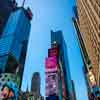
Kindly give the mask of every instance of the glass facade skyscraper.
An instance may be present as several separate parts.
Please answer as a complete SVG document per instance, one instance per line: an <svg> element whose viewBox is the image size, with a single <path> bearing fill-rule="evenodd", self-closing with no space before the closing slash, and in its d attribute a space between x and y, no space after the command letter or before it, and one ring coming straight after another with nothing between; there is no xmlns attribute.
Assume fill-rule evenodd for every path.
<svg viewBox="0 0 100 100"><path fill-rule="evenodd" d="M18 88L20 88L23 75L25 61L27 49L27 44L28 44L30 28L31 26L30 21L32 17L32 14L29 8L27 9L23 9L25 8L22 7L18 8L13 12L11 14L4 29L3 33L0 40L0 87L2 91L2 86L8 82L12 81L13 82L16 84L17 84Z"/></svg>
<svg viewBox="0 0 100 100"><path fill-rule="evenodd" d="M65 43L62 31L57 31L55 32L51 31L51 47L48 51L48 58L46 58L46 100L75 100L74 96L73 95L75 91L73 89L71 78L69 66L68 59L67 50L66 43Z"/></svg>
<svg viewBox="0 0 100 100"><path fill-rule="evenodd" d="M12 57L12 60L15 60L17 64L22 64L21 59L22 57L21 56L22 50L24 50L23 52L25 51L24 49L27 44L28 39L29 35L30 27L30 22L27 16L26 17L26 13L24 9L22 8L17 9L15 12L13 12L9 18L5 28L4 29L2 37L0 40L0 64L3 66L0 66L0 68L1 72L5 72L6 68L7 68L6 64L8 65L10 64L7 64L7 59L8 61L9 57ZM11 69L15 69L16 66L11 66L14 68ZM8 66L8 67L12 67L10 66Z"/></svg>
<svg viewBox="0 0 100 100"><path fill-rule="evenodd" d="M70 97L72 97L73 92L71 78L69 66L68 59L67 51L67 47L63 37L63 35L62 31L57 31L55 32L51 31L51 43L53 47L55 42L59 47L60 51L59 58L60 64L62 68L61 68L64 75L64 80L66 88L66 90L68 97L69 100L74 100Z"/></svg>

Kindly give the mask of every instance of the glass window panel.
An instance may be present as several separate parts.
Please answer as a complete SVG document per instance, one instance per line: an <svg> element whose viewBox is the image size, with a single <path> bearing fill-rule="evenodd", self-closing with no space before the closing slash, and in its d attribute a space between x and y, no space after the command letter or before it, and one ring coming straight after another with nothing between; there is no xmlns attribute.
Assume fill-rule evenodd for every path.
<svg viewBox="0 0 100 100"><path fill-rule="evenodd" d="M14 37L12 36L8 36L10 37L1 38L0 41L0 56L2 56L8 54L12 45L12 44Z"/></svg>

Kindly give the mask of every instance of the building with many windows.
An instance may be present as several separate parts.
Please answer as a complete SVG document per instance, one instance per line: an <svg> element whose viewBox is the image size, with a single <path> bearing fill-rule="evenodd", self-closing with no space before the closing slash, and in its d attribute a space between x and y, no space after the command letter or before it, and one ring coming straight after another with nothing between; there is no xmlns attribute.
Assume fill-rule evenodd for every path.
<svg viewBox="0 0 100 100"><path fill-rule="evenodd" d="M31 100L38 100L38 99L42 100L43 99L39 97L42 97L40 91L41 82L40 73L38 72L37 72L33 73L33 74L31 82L31 92L33 95L34 99Z"/></svg>
<svg viewBox="0 0 100 100"><path fill-rule="evenodd" d="M29 35L31 24L30 22L32 18L32 14L29 8L27 9L22 8L24 7L19 7L21 8L17 8L14 12L12 12L9 18L5 27L4 28L2 36L0 40L0 80L3 80L1 81L0 82L0 95L2 92L3 86L9 82L17 85L18 88L22 87L21 86L22 79L23 75L25 60L27 51L27 47L29 38ZM10 85L6 85L10 88L9 86L12 86Z"/></svg>
<svg viewBox="0 0 100 100"><path fill-rule="evenodd" d="M46 70L46 100L75 100L74 96L73 89L74 89L72 85L71 77L69 67L67 52L67 49L66 44L63 37L62 31L57 31L55 32L51 31L51 47L48 51L48 57L46 59L46 64L45 62Z"/></svg>
<svg viewBox="0 0 100 100"><path fill-rule="evenodd" d="M98 0L77 0L78 13L79 21L79 26L80 32L86 48L87 53L89 57L91 65L89 68L89 70L90 68L95 76L96 82L99 87L100 85L100 1Z"/></svg>
<svg viewBox="0 0 100 100"><path fill-rule="evenodd" d="M77 33L78 41L79 39L80 47L82 52L83 62L84 60L84 65L83 70L85 74L85 77L87 85L88 92L89 98L92 98L96 97L97 98L95 99L100 98L100 1L98 0L77 0L77 7L74 7L74 12L75 16L73 18L74 25L76 29ZM92 95L90 94L93 93ZM91 100L93 99L89 99ZM94 91L95 90L97 91Z"/></svg>

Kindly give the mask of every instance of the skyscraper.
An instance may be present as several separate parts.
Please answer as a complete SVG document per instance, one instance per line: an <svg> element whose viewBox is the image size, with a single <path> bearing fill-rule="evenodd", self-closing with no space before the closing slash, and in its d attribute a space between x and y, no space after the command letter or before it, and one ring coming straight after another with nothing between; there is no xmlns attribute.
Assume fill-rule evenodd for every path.
<svg viewBox="0 0 100 100"><path fill-rule="evenodd" d="M85 45L81 35L80 32L78 22L79 24L78 11L77 13L77 8L75 5L73 8L74 15L72 19L74 26L76 30L77 35L77 39L80 47L81 53L83 59L83 63L84 65L82 67L83 71L86 84L88 93L88 97L91 93L91 87L89 83L88 73L89 71L89 67L91 67L91 65L89 57L87 53Z"/></svg>
<svg viewBox="0 0 100 100"><path fill-rule="evenodd" d="M20 89L21 85L23 74L24 67L25 61L27 50L27 46L29 38L29 34L31 25L30 22L32 18L32 14L29 8L28 9L24 9L23 7L19 8L18 8L13 12L11 14L4 29L2 36L0 40L0 94L2 91L2 86L3 88L4 84L8 84L10 81L17 85L18 89L19 87Z"/></svg>
<svg viewBox="0 0 100 100"><path fill-rule="evenodd" d="M38 72L34 72L32 77L31 84L31 92L28 94L32 94L29 96L31 99L32 100L44 100L43 96L41 96L40 90L41 84L41 80L40 73Z"/></svg>
<svg viewBox="0 0 100 100"><path fill-rule="evenodd" d="M68 59L67 50L67 46L64 39L62 31L57 31L55 32L51 31L51 47L55 47L57 44L59 48L59 63L61 71L62 77L64 77L64 81L66 90L67 97L69 100L73 100L73 98L71 98L73 93L72 85L70 72Z"/></svg>
<svg viewBox="0 0 100 100"><path fill-rule="evenodd" d="M35 72L33 75L31 83L31 92L36 93L34 94L40 95L40 89L41 81L39 72Z"/></svg>
<svg viewBox="0 0 100 100"><path fill-rule="evenodd" d="M48 51L48 58L46 58L46 65L45 63L46 67L46 100L68 100L66 99L71 100L76 100L73 97L73 90L71 78L70 73L68 61L67 51L66 44L63 37L62 32L63 31L57 31L55 32L51 31L51 47Z"/></svg>
<svg viewBox="0 0 100 100"><path fill-rule="evenodd" d="M99 37L100 33L100 28L99 26L100 22L100 18L99 13L100 15L100 8L99 10L100 4L99 0L85 0L87 1L81 0L77 0L77 7L73 7L77 9L76 10L74 9L75 18L73 18L74 25L76 29L78 38L80 45L80 46L82 53L84 64L83 70L84 70L86 82L87 84L89 99L92 100L95 96L97 100L97 98L100 98L100 71L99 73L100 67L99 69L100 65L100 35ZM93 90L97 89L96 90L96 91Z"/></svg>
<svg viewBox="0 0 100 100"><path fill-rule="evenodd" d="M89 57L91 65L88 69L91 69L93 74L94 74L97 85L100 86L100 0L77 0L78 11L79 21L79 26L80 32L86 48L87 53Z"/></svg>
<svg viewBox="0 0 100 100"><path fill-rule="evenodd" d="M16 4L15 0L0 0L0 35L1 35L5 25L6 25L6 23L12 11L16 9L17 8L17 4Z"/></svg>

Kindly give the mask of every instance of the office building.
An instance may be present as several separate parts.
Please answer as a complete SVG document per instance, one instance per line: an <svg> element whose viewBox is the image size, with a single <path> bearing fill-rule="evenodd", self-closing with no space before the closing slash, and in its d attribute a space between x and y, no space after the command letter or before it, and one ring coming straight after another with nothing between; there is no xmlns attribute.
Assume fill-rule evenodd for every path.
<svg viewBox="0 0 100 100"><path fill-rule="evenodd" d="M46 59L46 65L45 63L46 67L46 100L68 100L66 99L71 100L76 100L72 97L73 95L73 90L71 78L70 73L68 61L67 50L66 44L63 37L62 32L63 31L57 31L55 32L51 31L51 47L48 51L48 57Z"/></svg>
<svg viewBox="0 0 100 100"><path fill-rule="evenodd" d="M4 28L9 17L12 11L14 11L17 7L16 1L14 0L0 0L0 37L2 34L2 32Z"/></svg>
<svg viewBox="0 0 100 100"><path fill-rule="evenodd" d="M100 0L77 0L77 5L79 20L79 27L82 39L83 39L86 49L88 55L90 60L91 66L87 69L91 69L93 74L94 74L96 82L97 85L100 86Z"/></svg>
<svg viewBox="0 0 100 100"><path fill-rule="evenodd" d="M94 24L97 19L97 17L95 17L95 20L93 20L94 16L96 16L96 14L95 14L96 12L92 9L96 9L90 4L96 4L97 7L97 3L96 2L92 0L91 1L87 0L85 3L83 0L77 0L77 3L78 7L74 7L74 12L75 16L72 18L77 32L77 37L79 42L82 55L84 64L83 69L86 82L88 92L89 100L91 100L95 98L100 98L99 95L100 97L99 82L100 82L99 77L100 73L99 72L100 61L99 63L100 55L100 54L96 53L99 52L99 49L96 49L98 48L98 44L97 45L97 46L95 49L96 44L94 43L99 43L100 42L96 42L99 40L96 40L97 34L99 34L99 32L96 27L98 23ZM95 94L94 88L96 88L96 92ZM97 89L98 86L98 91ZM93 13L93 17L92 15Z"/></svg>
<svg viewBox="0 0 100 100"><path fill-rule="evenodd" d="M32 99L30 100L44 100L44 99L40 92L41 86L41 80L40 73L38 72L34 72L32 77L31 84L31 92L28 93L28 97ZM30 94L31 94L31 95L30 96Z"/></svg>
<svg viewBox="0 0 100 100"><path fill-rule="evenodd" d="M31 92L35 93L36 95L40 95L40 89L41 81L39 72L35 72L33 75L31 85Z"/></svg>
<svg viewBox="0 0 100 100"><path fill-rule="evenodd" d="M24 9L23 7L20 8L18 8L13 12L11 14L4 29L2 36L0 40L0 76L1 74L0 80L3 80L1 81L0 82L0 95L2 92L2 86L3 88L4 84L6 84L11 81L12 84L12 82L17 85L18 89L19 87L20 89L23 75L25 61L27 50L27 46L29 38L29 34L31 25L30 22L32 18L32 14L29 8L28 9Z"/></svg>

